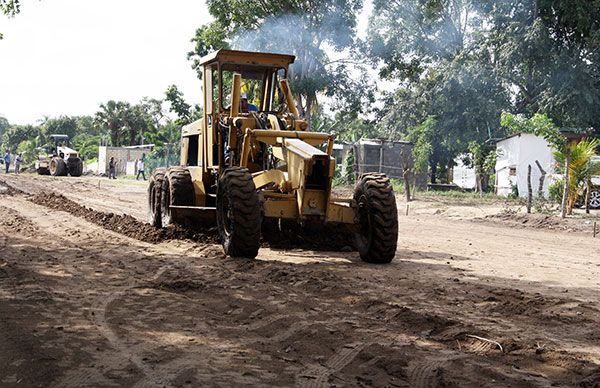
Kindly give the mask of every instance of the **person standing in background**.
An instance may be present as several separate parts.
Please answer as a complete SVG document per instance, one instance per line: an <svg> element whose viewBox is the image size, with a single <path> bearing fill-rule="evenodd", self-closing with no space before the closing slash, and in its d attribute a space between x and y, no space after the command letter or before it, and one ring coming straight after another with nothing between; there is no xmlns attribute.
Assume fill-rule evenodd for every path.
<svg viewBox="0 0 600 388"><path fill-rule="evenodd" d="M9 149L6 149L6 152L4 156L5 172L8 174L11 161L11 154Z"/></svg>
<svg viewBox="0 0 600 388"><path fill-rule="evenodd" d="M144 155L142 155L142 158L138 160L138 161L136 164L137 173L136 180L139 180L140 173L142 175L144 182L146 179L144 169L145 169L144 162Z"/></svg>
<svg viewBox="0 0 600 388"><path fill-rule="evenodd" d="M19 153L15 159L15 174L20 174L20 170L22 161L23 161L21 152Z"/></svg>
<svg viewBox="0 0 600 388"><path fill-rule="evenodd" d="M114 159L114 157L111 157L109 161L109 179L116 179L116 162Z"/></svg>

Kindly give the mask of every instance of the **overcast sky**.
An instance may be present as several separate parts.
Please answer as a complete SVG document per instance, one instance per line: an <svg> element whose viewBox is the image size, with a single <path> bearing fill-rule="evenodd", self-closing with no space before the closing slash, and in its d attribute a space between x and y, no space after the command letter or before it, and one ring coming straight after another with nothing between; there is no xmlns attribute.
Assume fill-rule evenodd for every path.
<svg viewBox="0 0 600 388"><path fill-rule="evenodd" d="M34 124L45 116L74 115L93 115L98 109L98 105L111 99L136 103L144 97L163 98L168 85L176 84L190 104L201 102L201 85L185 55L194 48L190 40L198 27L211 20L203 0L100 0L23 0L20 13L12 20L0 15L0 30L4 35L4 40L0 40L0 114L14 124ZM359 16L359 32L364 36L372 1L366 0L364 10Z"/></svg>
<svg viewBox="0 0 600 388"><path fill-rule="evenodd" d="M70 0L23 0L20 14L12 20L0 15L0 30L5 36L0 42L0 114L15 124L35 123L44 116L95 114L100 103L113 99L137 102L143 97L163 98L165 89L171 84L176 84L189 102L198 103L201 95L200 84L185 55L194 47L189 41L194 35L195 29L210 20L204 1L180 0L163 1L153 0L114 0L92 1Z"/></svg>

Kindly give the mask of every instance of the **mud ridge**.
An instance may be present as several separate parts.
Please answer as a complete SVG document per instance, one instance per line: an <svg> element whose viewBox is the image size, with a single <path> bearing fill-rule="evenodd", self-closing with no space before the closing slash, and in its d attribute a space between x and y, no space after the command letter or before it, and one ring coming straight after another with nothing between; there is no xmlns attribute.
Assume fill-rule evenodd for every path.
<svg viewBox="0 0 600 388"><path fill-rule="evenodd" d="M218 243L218 238L216 231L212 229L208 230L190 229L174 226L158 229L147 223L142 222L129 215L120 215L112 213L105 213L94 210L78 204L62 195L53 193L39 194L27 197L30 202L56 210L65 211L107 229L144 242L153 243L158 243L165 240L191 240L195 242L206 243Z"/></svg>
<svg viewBox="0 0 600 388"><path fill-rule="evenodd" d="M25 194L24 192L10 185L4 181L0 179L0 194L4 195L11 196L19 194Z"/></svg>
<svg viewBox="0 0 600 388"><path fill-rule="evenodd" d="M569 219L562 219L556 216L544 214L517 214L504 212L497 214L490 215L480 218L473 219L474 222L493 223L498 223L512 227L521 228L525 228L540 229L562 231L571 233L591 232L591 225L586 225L583 220Z"/></svg>

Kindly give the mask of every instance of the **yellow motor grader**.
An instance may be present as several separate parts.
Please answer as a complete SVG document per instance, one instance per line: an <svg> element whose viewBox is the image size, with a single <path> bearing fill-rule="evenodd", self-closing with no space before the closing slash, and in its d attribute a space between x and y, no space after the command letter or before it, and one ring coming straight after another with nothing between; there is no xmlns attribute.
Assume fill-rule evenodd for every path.
<svg viewBox="0 0 600 388"><path fill-rule="evenodd" d="M366 173L359 177L352 199L333 198L331 189L336 163L333 157L334 135L309 131L307 122L300 117L288 82L288 68L296 58L290 55L226 50L219 50L202 58L200 64L203 69L203 118L182 128L180 167L157 168L150 176L148 194L150 221L155 227L164 227L170 224L212 226L217 225L225 253L231 256L254 258L259 252L262 220L293 220L306 227L316 223L349 224L357 250L364 262L389 263L394 257L397 245L398 223L395 198L389 179L382 173Z"/></svg>

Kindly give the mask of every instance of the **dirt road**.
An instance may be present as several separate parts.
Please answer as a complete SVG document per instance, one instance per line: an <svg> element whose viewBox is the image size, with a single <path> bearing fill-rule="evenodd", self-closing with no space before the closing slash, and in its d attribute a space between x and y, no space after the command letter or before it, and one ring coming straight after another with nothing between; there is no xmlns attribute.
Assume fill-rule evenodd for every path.
<svg viewBox="0 0 600 388"><path fill-rule="evenodd" d="M319 252L297 249L261 249L258 260L227 259L210 237L145 232L145 185L136 182L1 175L0 182L0 386L86 386L330 386L598 386L600 382L600 317L599 302L600 242L583 229L570 233L532 228L516 228L494 219L473 220L499 211L498 205L469 207L423 201L413 202L408 216L401 214L399 247L393 264L385 266L363 265L355 252ZM57 188L74 203L58 211L57 196L47 203L34 194Z"/></svg>

